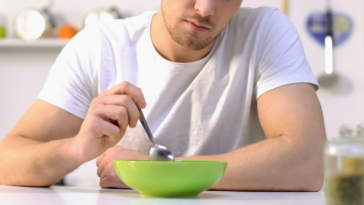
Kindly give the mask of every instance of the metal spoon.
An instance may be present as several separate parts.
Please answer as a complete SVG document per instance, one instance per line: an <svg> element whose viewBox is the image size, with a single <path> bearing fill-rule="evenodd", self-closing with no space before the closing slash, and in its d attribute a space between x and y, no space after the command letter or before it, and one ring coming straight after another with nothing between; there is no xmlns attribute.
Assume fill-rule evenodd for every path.
<svg viewBox="0 0 364 205"><path fill-rule="evenodd" d="M151 142L153 147L150 149L149 160L152 161L175 161L173 154L165 147L160 145L156 144L153 136L150 130L143 113L141 109L137 106L139 110L140 114L140 115L139 119Z"/></svg>

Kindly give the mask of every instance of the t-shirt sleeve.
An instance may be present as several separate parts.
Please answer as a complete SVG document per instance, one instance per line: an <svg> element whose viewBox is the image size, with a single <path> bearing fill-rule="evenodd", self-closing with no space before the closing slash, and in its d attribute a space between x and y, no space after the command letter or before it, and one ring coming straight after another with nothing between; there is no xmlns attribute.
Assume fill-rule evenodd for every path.
<svg viewBox="0 0 364 205"><path fill-rule="evenodd" d="M319 87L313 74L309 64L305 56L301 40L296 29L288 17L277 9L272 10L271 9L270 15L262 30L258 44L259 53L257 61L256 74L257 78L256 79L257 98L267 92L278 87L290 84L299 83L309 83L313 85L317 91Z"/></svg>
<svg viewBox="0 0 364 205"><path fill-rule="evenodd" d="M96 27L94 28L86 28L74 37L63 49L49 72L48 77L44 86L38 97L40 99L56 106L80 118L84 119L86 115L91 102L93 98L94 89L93 88L93 79L95 75L94 67L97 65L97 55L95 51L101 50L99 40L100 36Z"/></svg>

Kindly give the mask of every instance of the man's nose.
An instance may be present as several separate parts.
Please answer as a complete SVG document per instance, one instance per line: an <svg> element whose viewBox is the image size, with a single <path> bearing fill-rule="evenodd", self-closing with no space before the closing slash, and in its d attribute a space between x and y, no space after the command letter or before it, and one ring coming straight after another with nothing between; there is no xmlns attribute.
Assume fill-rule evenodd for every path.
<svg viewBox="0 0 364 205"><path fill-rule="evenodd" d="M215 11L215 0L196 0L194 8L199 15L203 17L211 16L214 15Z"/></svg>

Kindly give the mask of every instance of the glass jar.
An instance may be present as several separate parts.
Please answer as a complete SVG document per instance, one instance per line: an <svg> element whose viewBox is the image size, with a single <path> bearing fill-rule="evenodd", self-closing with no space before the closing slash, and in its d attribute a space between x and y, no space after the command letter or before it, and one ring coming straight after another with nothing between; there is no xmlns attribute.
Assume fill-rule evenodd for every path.
<svg viewBox="0 0 364 205"><path fill-rule="evenodd" d="M340 132L340 138L328 141L325 144L324 154L325 158L324 162L325 164L325 189L327 205L364 205L364 138L362 134L364 126L358 125L356 132L353 136L353 131L350 127L346 126L341 127Z"/></svg>

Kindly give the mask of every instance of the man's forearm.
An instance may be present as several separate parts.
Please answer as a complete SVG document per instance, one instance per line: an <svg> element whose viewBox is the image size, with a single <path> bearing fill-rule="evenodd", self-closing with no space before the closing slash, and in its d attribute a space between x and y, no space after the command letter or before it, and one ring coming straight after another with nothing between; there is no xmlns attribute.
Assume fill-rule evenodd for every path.
<svg viewBox="0 0 364 205"><path fill-rule="evenodd" d="M27 186L49 186L55 183L62 178L62 177L81 165L70 153L68 144L71 139L65 139L48 142L39 142L19 136L12 136L0 143L0 184L6 185Z"/></svg>
<svg viewBox="0 0 364 205"><path fill-rule="evenodd" d="M210 156L201 156L181 158L179 160L211 160L228 161L228 166L224 176L213 188L219 190L233 190L266 191L316 191L320 190L323 183L322 158L322 142L318 141L309 145L303 146L296 146L285 137L277 137L260 142L240 149L226 154Z"/></svg>

